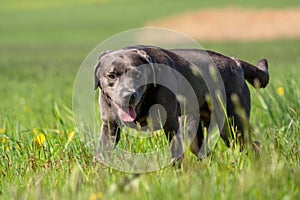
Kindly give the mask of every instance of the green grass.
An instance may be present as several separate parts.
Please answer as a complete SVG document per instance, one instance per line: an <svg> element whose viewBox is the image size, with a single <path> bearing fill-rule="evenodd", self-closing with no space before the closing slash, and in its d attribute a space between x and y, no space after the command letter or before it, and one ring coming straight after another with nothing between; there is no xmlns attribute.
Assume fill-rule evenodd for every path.
<svg viewBox="0 0 300 200"><path fill-rule="evenodd" d="M269 61L271 81L266 89L257 91L251 89L252 102L251 123L254 128L253 137L262 143L259 157L250 151L239 152L237 148L227 149L220 140L212 153L201 161L197 161L188 151L183 162L183 169L179 172L170 166L155 172L147 173L137 177L98 165L93 158L93 153L86 143L80 140L74 121L71 109L73 84L78 68L91 49L104 39L115 33L140 26L147 20L196 9L226 6L225 1L216 1L202 2L197 0L189 1L137 1L92 1L82 2L52 1L48 3L29 1L21 3L17 1L1 1L0 12L0 141L0 199L94 199L98 198L113 199L192 199L200 198L213 199L235 199L239 198L252 199L300 199L300 87L297 82L300 75L299 40L287 40L258 42L202 43L204 47L246 60L253 63L265 56ZM249 2L234 0L233 5L258 8L273 7L281 8L300 5L297 1L253 1ZM139 141L129 146L137 152L153 145L145 141ZM283 96L276 93L279 86L285 90ZM123 137L121 145L125 146L127 141L132 139ZM158 140L158 144L165 144L165 141Z"/></svg>

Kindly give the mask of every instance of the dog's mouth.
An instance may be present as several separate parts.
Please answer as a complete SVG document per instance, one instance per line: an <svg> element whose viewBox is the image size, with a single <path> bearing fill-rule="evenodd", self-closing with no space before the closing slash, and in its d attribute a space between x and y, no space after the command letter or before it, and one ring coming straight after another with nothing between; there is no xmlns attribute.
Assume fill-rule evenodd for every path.
<svg viewBox="0 0 300 200"><path fill-rule="evenodd" d="M115 103L113 102L114 107L117 109L117 113L120 119L124 122L132 122L136 119L137 115L133 106L131 105L130 105L127 107L121 107Z"/></svg>
<svg viewBox="0 0 300 200"><path fill-rule="evenodd" d="M129 122L133 122L138 119L137 118L138 114L137 114L136 110L139 110L139 108L145 97L145 93L143 92L141 97L140 97L136 94L141 94L136 92L137 93L133 93L129 98L127 96L126 100L123 101L129 103L125 106L121 105L113 101L112 100L113 99L109 98L111 101L111 104L115 109L118 116L121 121L129 123Z"/></svg>

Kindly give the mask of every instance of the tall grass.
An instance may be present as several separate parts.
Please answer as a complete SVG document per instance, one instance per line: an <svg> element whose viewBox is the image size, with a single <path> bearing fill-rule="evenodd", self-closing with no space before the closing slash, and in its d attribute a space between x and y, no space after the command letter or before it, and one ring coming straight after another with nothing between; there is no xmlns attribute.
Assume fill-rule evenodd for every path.
<svg viewBox="0 0 300 200"><path fill-rule="evenodd" d="M258 198L262 199L276 197L297 199L300 194L299 190L300 176L300 122L299 118L300 102L300 89L294 78L283 80L284 92L280 91L272 83L266 91L252 91L252 96L257 96L254 100L254 104L251 123L255 128L254 133L261 144L261 149L259 155L254 154L250 151L241 151L237 148L227 148L220 139L210 155L199 161L189 152L186 153L182 171L176 173L171 166L158 171L137 176L116 171L107 167L99 165L93 158L93 151L84 143L80 140L74 124L71 111L67 107L53 103L52 112L48 117L53 119L53 123L45 126L22 130L12 120L7 117L3 123L0 136L1 141L0 156L0 170L3 177L0 181L2 198L7 199L15 198L30 199L44 198L48 199L63 198L105 198L109 199L140 198L178 199L185 198L192 199L197 197L208 198ZM123 135L123 139L129 141L131 146L123 146L132 151L147 151L154 142L145 141L139 142ZM157 144L166 142L159 139Z"/></svg>

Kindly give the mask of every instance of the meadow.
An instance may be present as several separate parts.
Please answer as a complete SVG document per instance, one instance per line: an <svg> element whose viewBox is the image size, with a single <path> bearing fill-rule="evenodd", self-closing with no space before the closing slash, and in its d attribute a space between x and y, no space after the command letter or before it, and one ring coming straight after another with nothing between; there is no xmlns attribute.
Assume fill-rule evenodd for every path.
<svg viewBox="0 0 300 200"><path fill-rule="evenodd" d="M261 149L258 156L249 150L240 152L238 148L226 148L221 139L209 156L200 161L187 152L183 164L183 168L179 171L170 166L157 171L140 175L121 172L100 165L93 159L93 153L84 142L79 139L72 112L72 93L75 76L82 61L97 44L111 35L129 29L142 26L146 21L183 12L204 8L229 6L220 0L204 2L193 0L188 3L184 1L125 1L121 0L111 1L53 1L49 2L31 1L14 1L2 0L0 8L0 171L0 199L160 199L194 199L198 198L221 199L300 199L300 87L298 81L300 74L300 39L284 39L273 41L225 42L211 42L199 41L206 48L255 63L262 57L268 58L271 81L267 88L262 90L251 89L252 104L251 123L254 128L253 137L261 142ZM233 5L263 9L267 7L283 8L300 5L296 0L285 1L275 0L271 2L254 0L250 2L234 0Z"/></svg>

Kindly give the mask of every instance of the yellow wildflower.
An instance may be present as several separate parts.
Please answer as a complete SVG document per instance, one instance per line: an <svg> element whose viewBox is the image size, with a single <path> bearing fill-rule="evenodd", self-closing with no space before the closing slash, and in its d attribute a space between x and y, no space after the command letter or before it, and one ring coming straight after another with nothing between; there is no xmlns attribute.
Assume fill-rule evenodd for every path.
<svg viewBox="0 0 300 200"><path fill-rule="evenodd" d="M45 135L42 133L39 134L34 138L34 142L39 145L42 145L45 141Z"/></svg>
<svg viewBox="0 0 300 200"><path fill-rule="evenodd" d="M24 108L24 112L27 113L30 111L30 107L29 106L25 106Z"/></svg>
<svg viewBox="0 0 300 200"><path fill-rule="evenodd" d="M98 200L103 198L103 193L101 192L96 192L98 193L94 193L90 195L89 200Z"/></svg>
<svg viewBox="0 0 300 200"><path fill-rule="evenodd" d="M2 137L1 141L3 144L6 143L6 137Z"/></svg>
<svg viewBox="0 0 300 200"><path fill-rule="evenodd" d="M8 151L10 150L10 147L8 146L6 146L5 150Z"/></svg>
<svg viewBox="0 0 300 200"><path fill-rule="evenodd" d="M279 96L285 95L284 94L284 88L282 87L278 87L276 91Z"/></svg>
<svg viewBox="0 0 300 200"><path fill-rule="evenodd" d="M74 131L69 131L68 134L68 140L71 141L73 140L74 135Z"/></svg>
<svg viewBox="0 0 300 200"><path fill-rule="evenodd" d="M2 134L6 132L6 128L0 128L0 134Z"/></svg>

